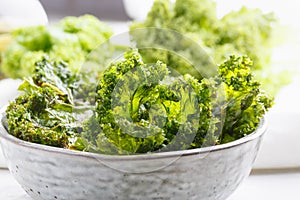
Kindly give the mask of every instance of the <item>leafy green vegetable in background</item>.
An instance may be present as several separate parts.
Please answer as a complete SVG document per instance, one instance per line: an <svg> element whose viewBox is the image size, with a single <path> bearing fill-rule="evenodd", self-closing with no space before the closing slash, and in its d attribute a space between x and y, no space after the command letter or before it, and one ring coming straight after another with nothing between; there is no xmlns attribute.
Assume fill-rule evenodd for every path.
<svg viewBox="0 0 300 200"><path fill-rule="evenodd" d="M47 55L49 57L53 60L61 61L62 60L68 63L71 70L76 71L81 67L87 56L91 51L105 41L112 35L112 31L105 23L101 22L96 18L90 15L85 15L78 17L66 17L57 24L50 26L39 26L22 28L13 32L13 41L2 54L1 60L1 69L5 76L13 78L23 78L31 75L34 69L34 63L41 60L43 56Z"/></svg>
<svg viewBox="0 0 300 200"><path fill-rule="evenodd" d="M246 55L253 59L255 69L260 69L266 67L270 62L271 47L272 43L273 24L276 20L274 15L270 13L268 14L264 14L258 9L249 9L243 6L239 11L231 12L223 17L219 26L215 31L218 36L216 42L216 46L231 45L233 46L233 50L229 51L227 46L227 52L221 51L217 47L215 56L217 60L223 60L227 57L223 56L227 54L237 53Z"/></svg>
<svg viewBox="0 0 300 200"><path fill-rule="evenodd" d="M205 68L206 63L200 62L204 59L197 59L194 58L197 51L193 50L186 45L186 51L182 53L182 49L178 50L177 46L182 44L182 40L165 31L154 31L151 29L144 29L142 32L137 30L152 27L166 29L171 29L179 32L190 38L200 45L207 54L212 57L214 62L218 64L222 63L233 54L242 56L247 54L253 61L252 68L259 79L265 83L263 86L275 94L279 87L287 82L285 75L278 76L268 69L270 62L271 49L273 41L273 34L274 26L277 22L275 17L272 13L264 14L258 9L249 9L244 7L237 11L233 11L224 16L220 19L217 18L216 6L215 2L208 0L177 0L174 4L169 0L156 0L152 8L144 22L136 22L131 25L132 38L136 41L140 52L146 62L154 62L159 59L164 62L169 66L179 66L178 63L181 62L180 69L188 71L192 68L191 64L196 68L200 67ZM173 52L182 54L188 61L196 59L196 63L188 63L179 58ZM153 42L158 45L150 51L149 49L146 50L140 47L153 47ZM166 46L170 48L168 52L162 51ZM273 81L281 83L274 86ZM191 71L191 75L200 78Z"/></svg>
<svg viewBox="0 0 300 200"><path fill-rule="evenodd" d="M62 28L64 32L74 34L77 36L81 47L84 51L89 52L93 50L105 41L112 35L112 31L111 30L105 23L101 22L96 18L90 15L86 15L78 18L74 17L67 17L65 18L59 22L59 27L61 27Z"/></svg>

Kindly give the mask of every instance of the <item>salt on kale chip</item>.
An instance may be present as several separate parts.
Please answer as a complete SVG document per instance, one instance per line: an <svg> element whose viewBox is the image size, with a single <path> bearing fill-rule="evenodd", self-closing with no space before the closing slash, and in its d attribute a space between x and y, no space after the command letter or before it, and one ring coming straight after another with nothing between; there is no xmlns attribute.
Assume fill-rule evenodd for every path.
<svg viewBox="0 0 300 200"><path fill-rule="evenodd" d="M111 29L104 23L100 21L95 17L90 15L85 15L78 17L66 17L56 24L53 24L49 26L38 26L21 28L16 30L12 33L13 39L11 43L1 55L1 70L5 76L13 78L21 78L29 76L34 72L34 64L42 59L45 55L51 58L51 60L62 61L67 62L72 71L78 71L86 60L86 56L94 49L107 40L112 34Z"/></svg>

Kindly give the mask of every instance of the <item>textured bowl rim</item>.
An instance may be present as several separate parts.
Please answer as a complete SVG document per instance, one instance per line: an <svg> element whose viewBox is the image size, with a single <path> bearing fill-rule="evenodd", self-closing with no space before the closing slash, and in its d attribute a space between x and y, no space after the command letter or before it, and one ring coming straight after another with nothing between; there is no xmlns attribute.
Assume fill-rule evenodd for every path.
<svg viewBox="0 0 300 200"><path fill-rule="evenodd" d="M131 160L138 160L159 159L176 157L185 156L189 156L199 154L206 154L212 152L219 151L232 148L238 146L239 146L254 140L262 136L266 132L267 128L267 123L265 117L263 117L258 127L254 132L239 139L228 143L212 146L193 149L174 151L144 154L132 155L111 155L96 153L79 151L50 146L45 145L41 144L28 142L17 138L14 136L8 133L2 122L4 117L7 106L5 106L0 109L0 138L15 144L21 146L33 149L50 153L55 153L72 156L78 156L82 157L109 160L124 160L122 161Z"/></svg>

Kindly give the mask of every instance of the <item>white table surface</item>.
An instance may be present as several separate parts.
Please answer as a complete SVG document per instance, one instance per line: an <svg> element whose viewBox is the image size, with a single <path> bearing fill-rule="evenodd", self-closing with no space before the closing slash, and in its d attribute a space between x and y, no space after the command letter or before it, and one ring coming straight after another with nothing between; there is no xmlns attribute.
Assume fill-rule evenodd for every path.
<svg viewBox="0 0 300 200"><path fill-rule="evenodd" d="M300 183L300 171L286 171L283 173L277 173L255 174L250 175L240 186L228 200L300 200L300 193L299 189ZM15 180L8 170L4 169L0 169L0 200L32 200L25 192Z"/></svg>

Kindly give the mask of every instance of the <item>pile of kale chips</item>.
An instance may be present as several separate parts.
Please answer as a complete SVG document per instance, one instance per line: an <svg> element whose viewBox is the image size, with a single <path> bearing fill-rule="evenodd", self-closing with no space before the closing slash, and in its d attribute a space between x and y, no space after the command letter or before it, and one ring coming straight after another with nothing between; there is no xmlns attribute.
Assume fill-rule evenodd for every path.
<svg viewBox="0 0 300 200"><path fill-rule="evenodd" d="M260 81L256 79L253 72L263 67L268 58L263 48L267 48L269 30L273 19L270 15L264 15L257 11L244 8L240 11L229 14L220 21L215 15L215 5L211 1L177 0L174 5L167 0L157 0L144 23L134 23L131 28L132 38L136 41L137 49L128 49L119 60L112 62L106 67L99 63L99 71L79 71L77 64L86 60L85 56L91 52L95 41L102 42L110 37L112 32L105 24L99 23L91 16L86 16L89 25L86 26L84 18L70 18L52 30L39 26L43 34L38 37L28 37L28 30L19 30L22 36L16 36L16 41L9 49L12 53L7 52L5 67L9 68L11 58L16 58L17 64L12 66L21 67L25 62L29 75L19 87L22 94L9 104L6 111L7 125L9 133L23 140L46 145L77 150L110 154L132 154L190 149L226 143L242 138L256 130L264 115L273 103L273 99L262 88ZM147 27L166 28L177 31L201 45L217 64L216 72L209 76L200 76L192 70L195 64L182 61L169 52L156 49L140 49L152 42L174 48L172 52L176 52L176 42L169 36L169 41L152 29L136 33L135 29ZM26 63L14 50L15 46L27 52L30 62ZM187 47L184 53L187 60L197 54ZM40 48L36 50L30 45L33 38L39 39ZM91 34L87 26L92 28L100 35ZM67 39L66 48L62 44L62 38ZM69 51L74 46L78 47L75 52ZM16 69L16 77L21 76L20 71ZM242 26L237 18L248 26ZM173 70L179 71L177 75L173 75ZM64 56L61 52L68 52ZM247 19L245 23L242 19Z"/></svg>
<svg viewBox="0 0 300 200"><path fill-rule="evenodd" d="M232 56L218 67L218 74L213 77L199 80L188 74L172 77L166 64L160 61L154 64L148 65L144 64L140 55L135 49L126 53L123 59L111 64L101 75L95 91L86 89L93 88L93 84L81 82L81 76L70 71L65 63L51 62L45 59L37 63L32 77L25 79L19 90L24 92L9 105L6 112L9 133L21 139L31 142L72 149L113 154L121 154L142 153L154 151L181 150L230 142L253 132L258 126L264 114L272 104L272 99L261 89L260 84L253 76L251 72L252 61L247 57Z"/></svg>

